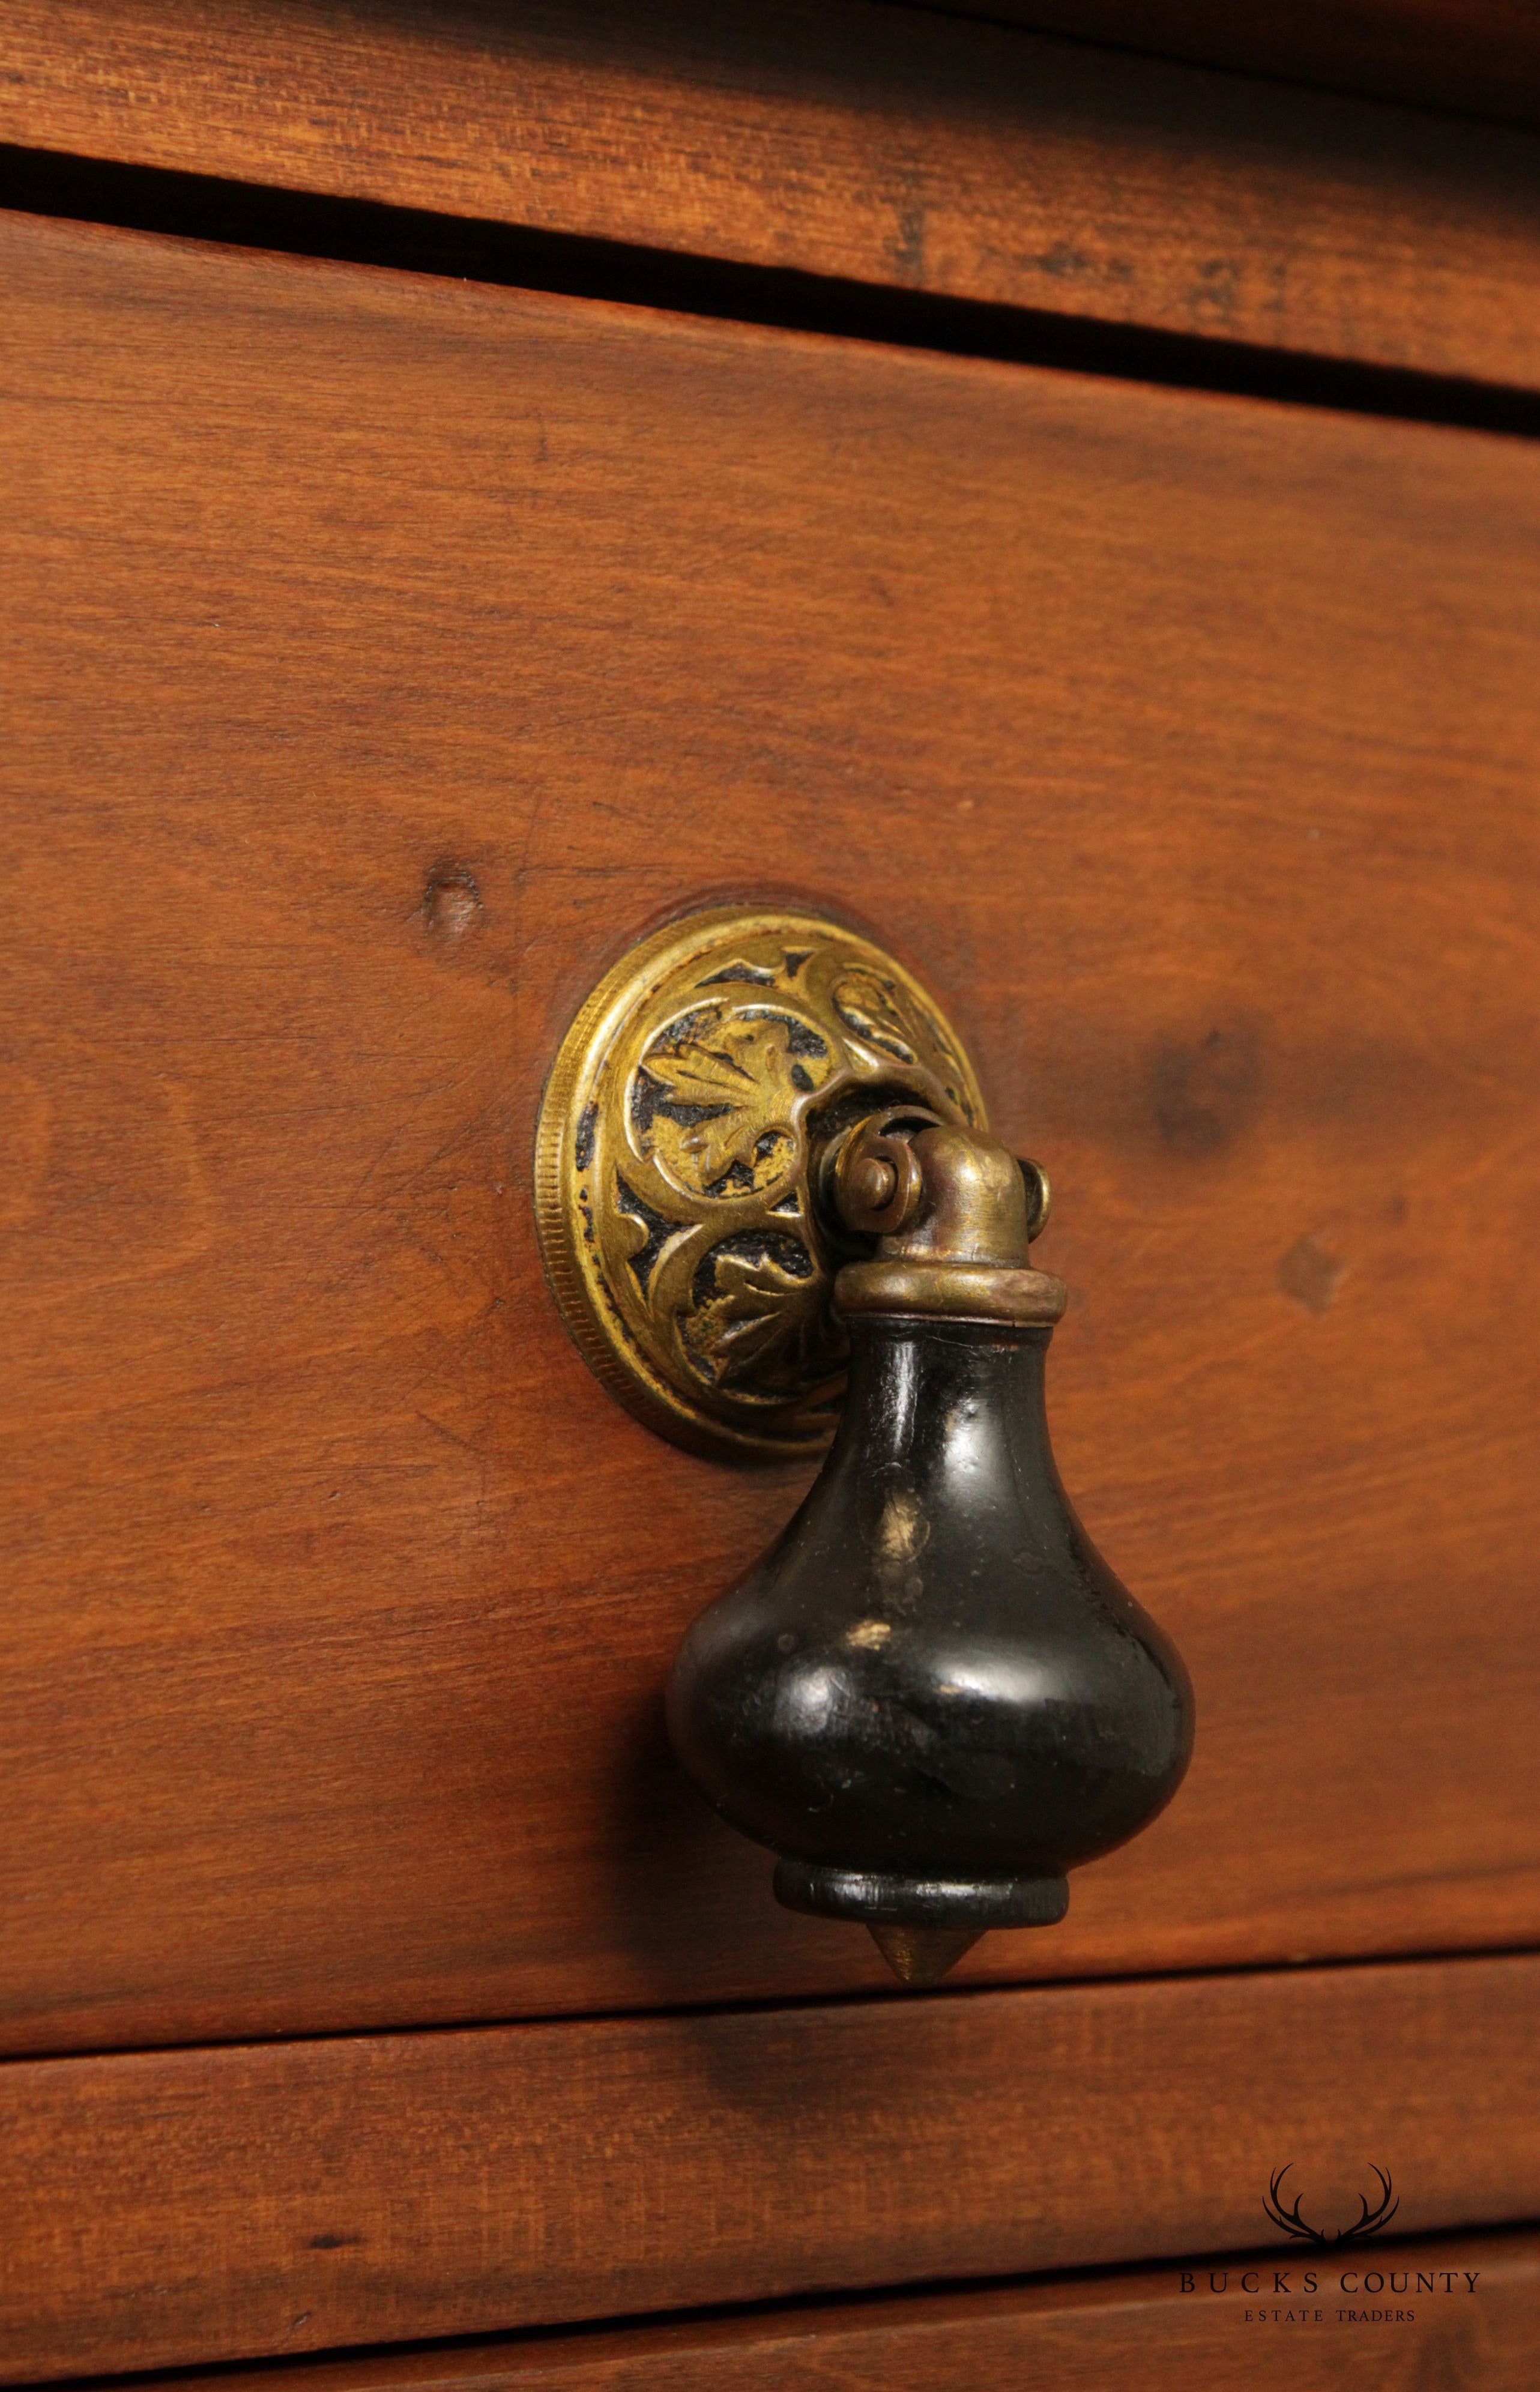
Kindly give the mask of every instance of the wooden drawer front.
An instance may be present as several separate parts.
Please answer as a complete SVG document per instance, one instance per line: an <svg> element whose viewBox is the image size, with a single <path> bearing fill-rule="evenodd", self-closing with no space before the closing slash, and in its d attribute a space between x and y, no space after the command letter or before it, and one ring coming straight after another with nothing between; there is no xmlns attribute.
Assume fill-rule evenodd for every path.
<svg viewBox="0 0 1540 2392"><path fill-rule="evenodd" d="M1533 2217L1540 2196L1540 1958L1522 1956L1020 1990L655 2019L586 2020L226 2048L13 2062L0 2069L0 2211L7 2226L0 2325L0 2380L188 2364L829 2290L1256 2248L1270 2178L1290 2155L1305 2215L1346 2221L1374 2163L1391 2176L1401 2233ZM1274 2232L1283 2265L1301 2255Z"/></svg>
<svg viewBox="0 0 1540 2392"><path fill-rule="evenodd" d="M556 1037L603 962L668 908L768 888L854 913L934 982L978 1060L1001 1133L1048 1160L1062 1198L1044 1256L1073 1286L1051 1394L1064 1473L1102 1546L1189 1658L1201 1717L1190 1784L1154 1832L1079 1879L1064 1930L982 1944L973 1977L1182 1968L1515 1943L1540 1933L1534 1171L1540 457L1512 442L14 220L4 224L7 866L6 1373L11 1535L1 1787L4 2034L20 2051L693 2002L878 1984L866 1938L777 1912L764 1859L708 1817L666 1758L656 1696L680 1627L785 1518L801 1480L686 1458L623 1417L568 1346L539 1272L529 1200L532 1114Z"/></svg>

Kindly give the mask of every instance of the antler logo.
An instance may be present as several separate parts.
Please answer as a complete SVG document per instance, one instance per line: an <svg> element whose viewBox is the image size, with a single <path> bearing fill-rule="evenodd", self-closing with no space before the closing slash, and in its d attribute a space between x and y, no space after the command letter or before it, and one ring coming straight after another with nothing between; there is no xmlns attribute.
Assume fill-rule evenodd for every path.
<svg viewBox="0 0 1540 2392"><path fill-rule="evenodd" d="M1284 2180L1292 2166L1292 2162L1273 2174L1263 2207L1270 2219L1286 2233L1324 2250L1364 2242L1385 2229L1399 2208L1399 2198L1393 2198L1390 2176L1376 2165L1372 2169L1381 2187L1381 2198L1372 2210L1366 2195L1360 2193L1361 2215L1358 2220L1334 2233L1320 2231L1302 2219L1299 2195L1287 2210L1283 2206L1281 2197Z"/></svg>

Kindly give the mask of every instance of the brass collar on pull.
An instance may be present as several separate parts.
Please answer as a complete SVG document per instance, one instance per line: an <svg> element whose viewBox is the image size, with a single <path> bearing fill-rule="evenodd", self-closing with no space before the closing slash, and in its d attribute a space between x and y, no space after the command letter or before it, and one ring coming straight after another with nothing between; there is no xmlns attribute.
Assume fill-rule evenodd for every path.
<svg viewBox="0 0 1540 2392"><path fill-rule="evenodd" d="M1046 1222L1049 1202L1047 1178L1038 1165L1021 1163L980 1128L950 1124L888 1122L877 1117L845 1134L829 1174L839 1216L851 1228L880 1233L877 1258L848 1263L839 1271L833 1297L840 1316L872 1313L985 1321L1004 1325L1050 1326L1062 1316L1068 1294L1062 1280L1029 1267L1028 1243Z"/></svg>
<svg viewBox="0 0 1540 2392"><path fill-rule="evenodd" d="M1064 1309L1063 1284L1027 1267L1026 1244L1046 1214L1046 1180L987 1137L978 1084L956 1034L921 984L872 942L821 916L771 908L711 910L672 924L632 950L595 988L562 1043L542 1102L537 1142L537 1216L545 1266L570 1332L601 1380L650 1425L699 1450L772 1456L818 1452L829 1442L842 1393L848 1347L841 1316L872 1309L1015 1323L1049 1323Z"/></svg>

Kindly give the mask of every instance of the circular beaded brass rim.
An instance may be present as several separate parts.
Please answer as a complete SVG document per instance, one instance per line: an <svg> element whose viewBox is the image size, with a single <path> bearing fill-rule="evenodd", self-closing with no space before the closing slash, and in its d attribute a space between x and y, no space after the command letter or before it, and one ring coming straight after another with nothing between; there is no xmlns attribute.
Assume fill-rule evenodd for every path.
<svg viewBox="0 0 1540 2392"><path fill-rule="evenodd" d="M840 1262L810 1197L815 1153L842 1127L884 1102L907 1100L983 1128L985 1111L972 1069L939 1007L916 979L872 941L824 916L782 907L718 908L677 919L644 941L605 974L563 1038L543 1096L536 1145L536 1216L545 1268L568 1330L601 1383L652 1427L696 1450L767 1458L818 1453L830 1440L842 1391L848 1346L830 1298Z"/></svg>

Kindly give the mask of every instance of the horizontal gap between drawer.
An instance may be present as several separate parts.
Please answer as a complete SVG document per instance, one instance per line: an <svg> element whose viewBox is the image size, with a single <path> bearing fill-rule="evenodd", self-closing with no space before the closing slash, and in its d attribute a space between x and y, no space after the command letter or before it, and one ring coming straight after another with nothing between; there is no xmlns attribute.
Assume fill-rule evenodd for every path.
<svg viewBox="0 0 1540 2392"><path fill-rule="evenodd" d="M1384 1972L1439 1966L1481 1968L1499 1961L1540 1956L1540 1944L1524 1943L1486 1947L1341 1955L1288 1964L1269 1960L1247 1966L1229 1964L1080 1977L982 1981L920 1994L902 1987L820 1991L778 1997L588 2010L537 2011L419 2022L355 2023L329 2028L146 2044L11 2048L0 2054L0 2080L15 2068L144 2059L178 2053L228 2052L362 2041L378 2042L470 2036L506 2030L598 2027L871 2008L908 2009L935 2001L951 2006L1006 1996L1031 1996L1206 1982L1231 1983L1254 1979L1303 1979L1367 1971Z"/></svg>
<svg viewBox="0 0 1540 2392"><path fill-rule="evenodd" d="M1457 93L1438 85L1438 66L1404 52L1387 61L1388 78L1364 66L1361 53L1333 50L1329 35L1318 49L1308 37L1291 46L1286 34L1274 46L1263 40L1255 51L1211 40L1202 20L1184 26L1175 13L1156 31L1148 23L1139 28L1064 20L1062 7L1050 8L1046 17L983 0L888 0L953 24L971 27L982 24L1048 38L1082 49L1215 74L1238 75L1292 92L1325 94L1424 113L1439 120L1533 129L1537 122L1518 59L1482 60L1492 80L1477 94L1465 83ZM1499 98L1496 79L1506 72L1509 83Z"/></svg>
<svg viewBox="0 0 1540 2392"><path fill-rule="evenodd" d="M1540 395L1506 385L1116 324L538 229L0 145L0 206L15 211L202 241L668 310L686 315L1359 414L1454 426L1525 438L1540 437Z"/></svg>
<svg viewBox="0 0 1540 2392"><path fill-rule="evenodd" d="M493 2367L501 2358L558 2350L602 2359L613 2346L634 2334L663 2337L671 2328L750 2325L820 2317L849 2320L901 2304L910 2322L922 2323L927 2308L961 2299L979 2299L999 2307L1028 2291L1041 2297L1062 2293L1067 2301L1126 2284L1129 2296L1153 2295L1181 2268L1194 2273L1319 2264L1323 2256L1275 2243L1190 2253L1162 2264L1119 2263L1029 2274L935 2279L671 2310L639 2312L504 2332L332 2347L317 2351L76 2379L71 2392L109 2392L115 2386L140 2387L213 2383L228 2377L325 2378L328 2370L387 2364L398 2360L481 2359ZM1373 2264L1388 2270L1409 2255L1439 2254L1457 2269L1462 2256L1480 2250L1486 2260L1533 2242L1540 2220L1520 2220L1375 2242Z"/></svg>

